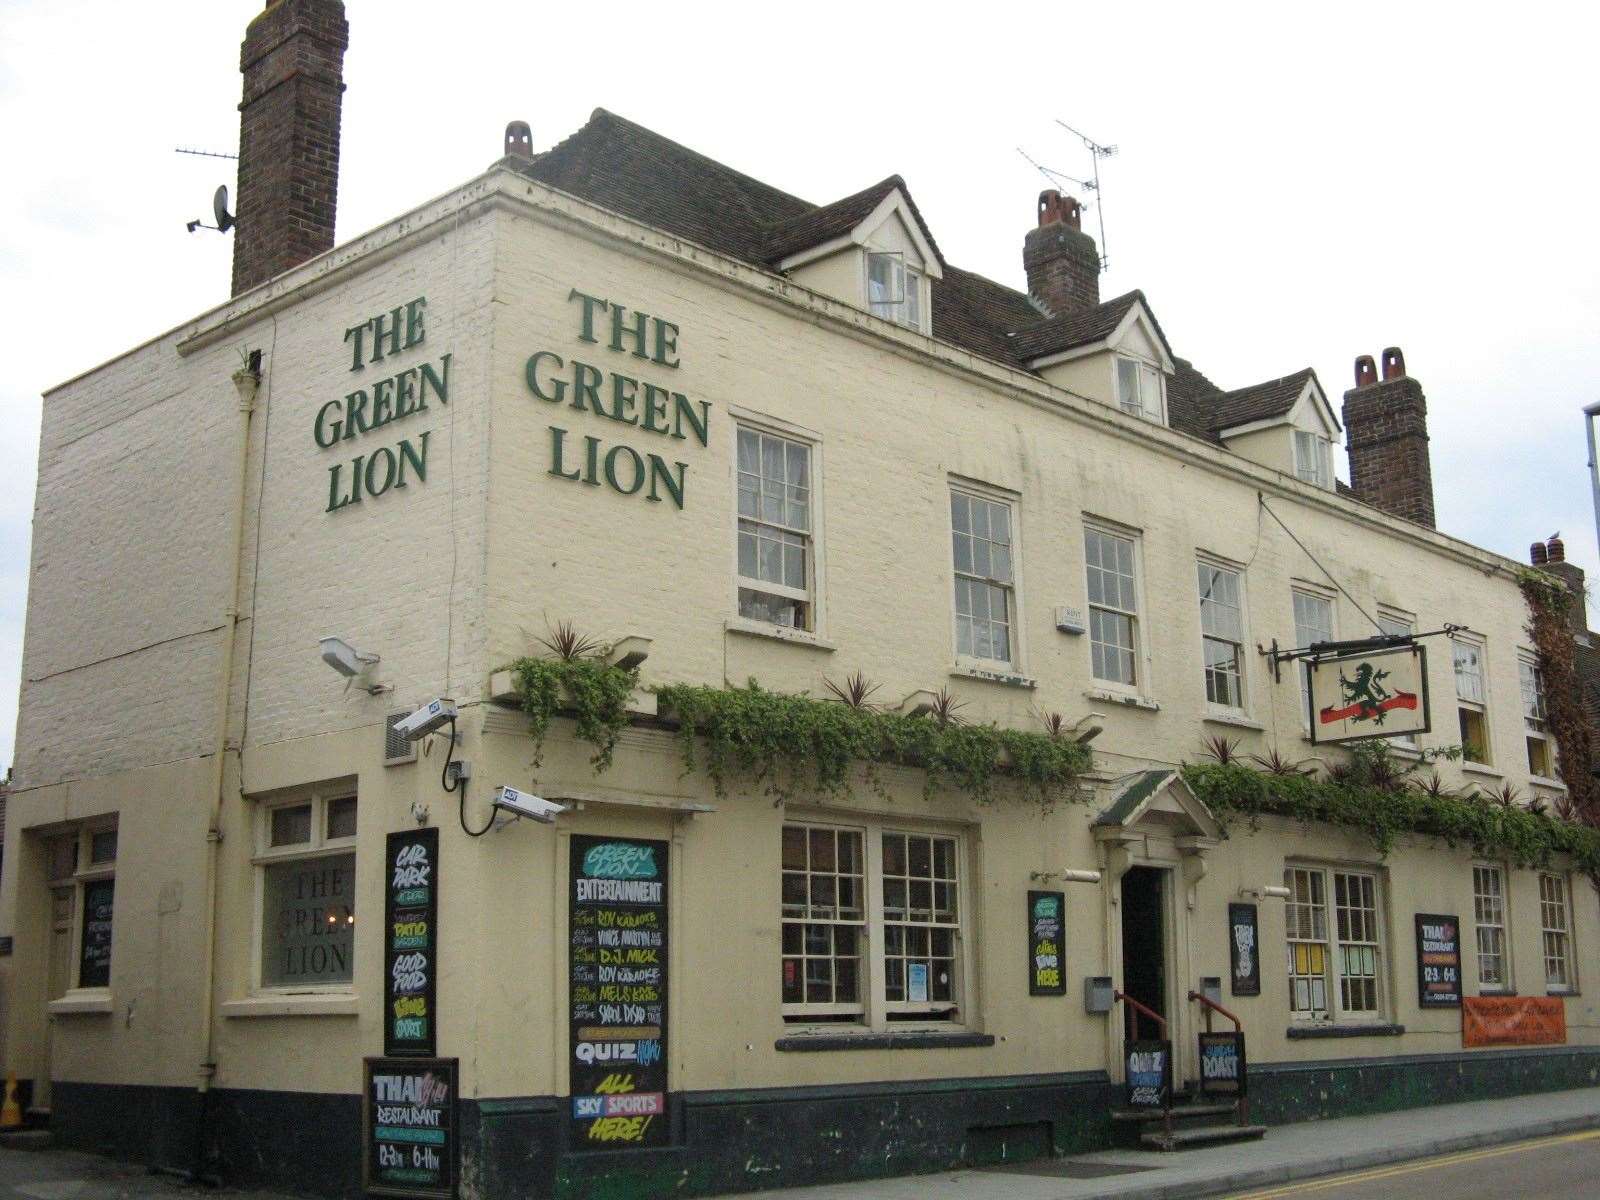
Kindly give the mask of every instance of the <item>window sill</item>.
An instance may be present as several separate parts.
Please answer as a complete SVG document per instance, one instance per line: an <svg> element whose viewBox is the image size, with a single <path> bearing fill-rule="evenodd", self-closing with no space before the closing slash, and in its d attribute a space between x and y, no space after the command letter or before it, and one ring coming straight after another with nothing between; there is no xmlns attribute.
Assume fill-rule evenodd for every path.
<svg viewBox="0 0 1600 1200"><path fill-rule="evenodd" d="M952 1049L994 1046L996 1038L992 1035L967 1032L907 1031L901 1032L835 1034L804 1034L778 1038L774 1044L774 1050L788 1052L816 1052L866 1050Z"/></svg>
<svg viewBox="0 0 1600 1200"><path fill-rule="evenodd" d="M948 669L948 675L979 680L1017 688L1032 689L1037 688L1037 679L1000 668L988 667L958 661Z"/></svg>
<svg viewBox="0 0 1600 1200"><path fill-rule="evenodd" d="M1113 691L1099 688L1089 688L1082 693L1088 699L1154 712L1160 710L1159 704L1155 701L1133 693Z"/></svg>
<svg viewBox="0 0 1600 1200"><path fill-rule="evenodd" d="M1581 998L1581 992L1576 989L1547 989L1546 996L1554 998Z"/></svg>
<svg viewBox="0 0 1600 1200"><path fill-rule="evenodd" d="M1394 1037L1403 1035L1406 1031L1403 1025L1388 1023L1347 1022L1343 1023L1307 1023L1303 1025L1290 1025L1285 1034L1290 1040L1329 1038L1373 1037Z"/></svg>
<svg viewBox="0 0 1600 1200"><path fill-rule="evenodd" d="M789 627L765 623L741 617L730 617L725 620L725 631L731 634L763 638L832 653L837 649L836 644L819 637L811 631L794 629Z"/></svg>
<svg viewBox="0 0 1600 1200"><path fill-rule="evenodd" d="M113 1001L109 992L96 989L70 991L62 997L51 1001L47 1004L47 1013L52 1016L67 1015L110 1014L113 1010Z"/></svg>
<svg viewBox="0 0 1600 1200"><path fill-rule="evenodd" d="M1202 720L1206 723L1215 724L1254 731L1265 731L1265 726L1260 722L1256 721L1241 713L1232 713L1222 710L1212 710L1207 711Z"/></svg>
<svg viewBox="0 0 1600 1200"><path fill-rule="evenodd" d="M1560 779L1536 775L1530 777L1530 785L1540 787L1565 793L1567 787Z"/></svg>
<svg viewBox="0 0 1600 1200"><path fill-rule="evenodd" d="M1466 773L1482 775L1489 778L1505 779L1505 773L1487 764L1462 760L1459 764L1460 770Z"/></svg>
<svg viewBox="0 0 1600 1200"><path fill-rule="evenodd" d="M219 1007L220 1015L226 1018L259 1018L327 1016L358 1016L358 997L352 994L331 994L265 995L225 1001Z"/></svg>

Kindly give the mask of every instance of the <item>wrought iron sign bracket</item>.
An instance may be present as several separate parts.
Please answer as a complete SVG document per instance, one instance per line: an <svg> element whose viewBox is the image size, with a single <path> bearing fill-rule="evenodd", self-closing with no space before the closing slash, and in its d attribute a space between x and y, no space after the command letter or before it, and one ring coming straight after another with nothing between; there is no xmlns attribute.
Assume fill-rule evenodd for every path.
<svg viewBox="0 0 1600 1200"><path fill-rule="evenodd" d="M1268 658L1273 671L1275 683L1281 683L1281 668L1284 663L1298 660L1319 661L1323 659L1412 645L1424 638L1453 634L1466 630L1468 626L1447 622L1442 628L1421 633L1404 635L1380 634L1371 638L1341 641L1316 642L1308 646L1287 650L1280 650L1276 637L1269 646L1257 645L1258 655Z"/></svg>

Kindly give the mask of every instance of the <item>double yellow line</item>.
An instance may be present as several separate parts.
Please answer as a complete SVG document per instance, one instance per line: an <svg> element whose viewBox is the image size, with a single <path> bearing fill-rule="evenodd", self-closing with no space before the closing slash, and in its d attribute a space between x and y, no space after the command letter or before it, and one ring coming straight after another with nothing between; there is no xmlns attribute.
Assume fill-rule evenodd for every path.
<svg viewBox="0 0 1600 1200"><path fill-rule="evenodd" d="M1479 1150L1461 1152L1409 1163L1371 1169L1366 1171L1306 1181L1274 1189L1232 1196L1229 1200L1271 1200L1391 1178L1553 1146L1600 1138L1600 1129L1520 1142Z"/></svg>

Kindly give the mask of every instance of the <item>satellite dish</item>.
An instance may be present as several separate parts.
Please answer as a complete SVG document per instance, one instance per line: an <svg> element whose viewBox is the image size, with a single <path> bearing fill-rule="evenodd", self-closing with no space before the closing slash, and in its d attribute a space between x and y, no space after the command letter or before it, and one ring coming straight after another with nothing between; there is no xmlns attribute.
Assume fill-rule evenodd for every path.
<svg viewBox="0 0 1600 1200"><path fill-rule="evenodd" d="M228 190L225 184L216 189L213 200L213 210L217 230L224 233L234 225L234 217L228 212Z"/></svg>

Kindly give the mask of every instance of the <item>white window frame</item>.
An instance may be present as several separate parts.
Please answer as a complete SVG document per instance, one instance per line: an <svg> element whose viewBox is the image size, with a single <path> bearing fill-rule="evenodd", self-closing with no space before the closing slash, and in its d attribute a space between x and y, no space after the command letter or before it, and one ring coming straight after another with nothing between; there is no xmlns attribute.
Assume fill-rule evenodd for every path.
<svg viewBox="0 0 1600 1200"><path fill-rule="evenodd" d="M1380 631L1385 634L1411 636L1415 634L1417 626L1415 617L1399 610L1379 606L1377 621ZM1420 752L1417 736L1414 732L1393 735L1386 739L1390 745L1403 751Z"/></svg>
<svg viewBox="0 0 1600 1200"><path fill-rule="evenodd" d="M1337 1024L1386 1022L1390 1001L1385 880L1380 872L1369 865L1309 862L1292 860L1285 864L1284 883L1291 890L1288 904L1291 914L1286 919L1287 978L1294 978L1294 945L1322 945L1325 964L1323 973L1324 1005L1295 1009L1295 989L1290 982L1290 1019L1299 1022ZM1340 937L1337 880L1341 877L1371 881L1373 940ZM1295 876L1298 871L1321 879L1321 937L1296 938L1298 930L1292 918L1292 910L1298 907ZM1351 978L1373 980L1375 1007L1370 1010L1345 1008L1343 986L1346 951L1355 950L1357 955L1370 948L1373 960L1372 974L1355 973Z"/></svg>
<svg viewBox="0 0 1600 1200"><path fill-rule="evenodd" d="M1554 779L1557 775L1556 754L1548 726L1547 694L1542 668L1535 653L1531 651L1520 651L1518 657L1524 737L1526 747L1529 774L1536 778ZM1533 759L1533 742L1541 743L1545 770L1535 770Z"/></svg>
<svg viewBox="0 0 1600 1200"><path fill-rule="evenodd" d="M327 837L327 807L342 798L356 800L358 831L362 808L354 782L292 791L254 798L252 867L254 876L250 979L252 995L274 996L307 994L349 996L357 994L356 951L360 925L358 920L351 942L351 977L350 981L281 985L263 983L262 964L266 936L265 913L267 867L284 862L307 861L347 854L357 855L354 871L359 872L358 835L336 838ZM276 847L270 845L273 811L311 804L310 835L308 842ZM382 926L381 914L372 922L375 928ZM358 875L352 874L352 888L356 890Z"/></svg>
<svg viewBox="0 0 1600 1200"><path fill-rule="evenodd" d="M1509 872L1501 863L1476 862L1472 864L1473 880L1473 910L1475 937L1475 960L1477 968L1480 995L1515 994L1512 957L1510 947L1510 898L1507 883ZM1484 961L1495 957L1499 958L1500 980L1489 980L1485 978ZM1493 888L1484 885L1491 878L1493 882Z"/></svg>
<svg viewBox="0 0 1600 1200"><path fill-rule="evenodd" d="M1313 430L1293 429L1295 475L1300 480L1326 490L1333 488L1332 443L1330 439Z"/></svg>
<svg viewBox="0 0 1600 1200"><path fill-rule="evenodd" d="M1200 553L1196 561L1197 607L1200 626L1201 666L1201 688L1208 710L1231 716L1248 715L1252 692L1248 677L1248 659L1246 648L1249 644L1246 575L1243 567L1216 556ZM1238 705L1223 704L1211 699L1209 692L1209 668L1206 658L1206 645L1209 640L1224 642L1228 640L1206 632L1205 611L1206 599L1199 578L1200 570L1225 572L1234 576L1238 602L1237 606L1239 625L1237 686L1239 693Z"/></svg>
<svg viewBox="0 0 1600 1200"><path fill-rule="evenodd" d="M1538 876L1541 932L1541 952L1544 969L1546 993L1552 995L1576 995L1579 991L1574 944L1572 892L1569 875L1564 872L1540 872ZM1565 977L1561 980L1553 979L1552 966L1558 962ZM1559 954L1552 954L1553 947L1559 950Z"/></svg>
<svg viewBox="0 0 1600 1200"><path fill-rule="evenodd" d="M1338 620L1337 606L1333 593L1319 586L1300 581L1292 581L1290 618L1294 634L1294 648L1302 649L1313 642L1302 630L1312 629L1311 625L1302 625L1294 598L1299 596L1326 604L1328 613L1328 625L1323 640L1336 640ZM1309 739L1311 730L1310 663L1302 660L1298 665L1300 685L1299 717L1303 735Z"/></svg>
<svg viewBox="0 0 1600 1200"><path fill-rule="evenodd" d="M951 629L953 660L959 665L969 665L983 669L1004 668L1009 671L1021 671L1024 665L1021 600L1022 588L1020 508L1016 494L963 478L952 478L947 482L946 523L951 579L950 590L952 622ZM959 569L955 551L956 533L950 501L957 494L1005 508L1009 517L1011 577L1009 583ZM964 578L1004 589L1008 606L1008 628L1010 657L1006 659L981 657L961 652L959 627L961 618L956 599L957 583Z"/></svg>
<svg viewBox="0 0 1600 1200"><path fill-rule="evenodd" d="M801 426L769 416L730 406L729 414L735 426L729 481L733 522L730 555L731 586L729 594L731 621L753 631L772 631L779 636L801 635L804 640L824 638L826 626L823 497L823 444L819 434ZM738 430L774 437L805 446L809 450L810 506L810 531L808 547L808 596L791 596L807 603L810 622L803 628L777 624L741 614L739 592L746 587L788 597L789 590L757 580L746 580L739 571L739 508L740 474L738 455Z"/></svg>
<svg viewBox="0 0 1600 1200"><path fill-rule="evenodd" d="M1136 530L1086 514L1083 523L1084 536L1082 541L1084 560L1085 610L1089 619L1088 637L1084 638L1092 689L1111 691L1146 699L1154 693L1151 682L1152 650L1145 626L1148 607L1146 600L1142 533ZM1137 608L1132 611L1091 601L1088 584L1089 572L1087 537L1091 533L1130 541L1133 572L1133 589ZM1095 643L1094 614L1097 608L1132 618L1131 632L1134 679L1132 683L1107 679L1095 673L1093 653Z"/></svg>
<svg viewBox="0 0 1600 1200"><path fill-rule="evenodd" d="M918 332L928 332L924 316L928 306L926 271L909 264L904 251L882 250L866 247L863 256L863 294L868 311L880 318ZM890 278L895 298L888 300L873 300L873 262L879 258L890 264Z"/></svg>
<svg viewBox="0 0 1600 1200"><path fill-rule="evenodd" d="M46 870L52 924L54 920L53 893L58 889L73 888L73 910L69 935L70 963L66 990L59 996L48 997L50 1001L102 998L111 995L110 981L106 985L82 986L81 977L85 912L84 893L87 886L108 879L115 881L120 843L110 860L97 863L91 860L94 835L107 832L119 833L117 816L92 818L69 829L59 829L43 838L47 857L55 846L70 839L74 847L74 870L66 875L52 876L53 865L47 859ZM115 923L116 891L114 887L113 897L112 972L116 966L118 934Z"/></svg>
<svg viewBox="0 0 1600 1200"><path fill-rule="evenodd" d="M1451 638L1453 679L1458 715L1457 730L1461 727L1460 715L1464 710L1478 714L1484 744L1477 747L1482 757L1472 758L1467 754L1468 741L1462 736L1463 763L1492 766L1494 761L1488 699L1486 642L1482 639L1458 634ZM1464 649L1476 655L1476 669L1463 672L1459 654Z"/></svg>
<svg viewBox="0 0 1600 1200"><path fill-rule="evenodd" d="M970 1029L975 1023L976 972L973 959L974 907L978 891L971 867L972 860L968 831L962 827L933 825L884 817L836 817L826 814L799 814L785 817L780 826L839 830L862 833L865 852L865 915L858 970L859 1004L780 1003L780 1012L788 1032L826 1034L930 1030L955 1031ZM954 978L951 1002L888 1001L886 990L886 936L883 841L885 835L949 839L954 843L956 882L956 922L948 927L953 937ZM776 967L781 973L784 956L781 939ZM780 897L780 925L784 922ZM856 1021L838 1019L856 1015Z"/></svg>
<svg viewBox="0 0 1600 1200"><path fill-rule="evenodd" d="M1134 355L1119 353L1113 356L1113 382L1118 406L1122 412L1162 425L1167 425L1166 409L1165 376L1159 365ZM1132 372L1137 380L1137 396L1127 396L1126 378L1128 370Z"/></svg>

